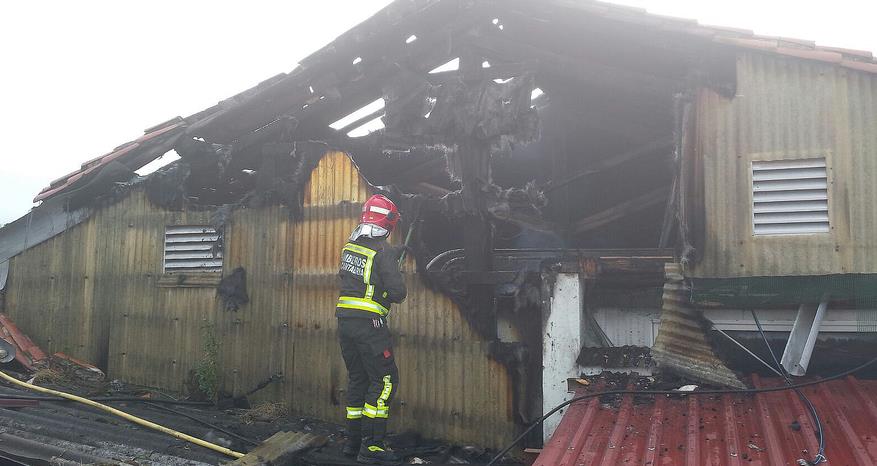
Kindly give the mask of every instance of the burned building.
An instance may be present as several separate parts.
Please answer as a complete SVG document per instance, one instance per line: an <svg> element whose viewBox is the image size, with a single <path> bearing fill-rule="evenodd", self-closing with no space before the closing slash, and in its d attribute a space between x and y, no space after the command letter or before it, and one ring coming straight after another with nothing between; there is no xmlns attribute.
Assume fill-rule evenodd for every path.
<svg viewBox="0 0 877 466"><path fill-rule="evenodd" d="M253 396L286 401L296 412L329 420L342 416L344 373L336 342L334 310L338 253L369 193L381 191L402 205L403 223L395 242L411 231L415 255L404 265L412 293L392 317L403 381L394 429L418 429L425 435L497 448L567 395L567 379L596 359L582 347L650 346L659 362L696 380L742 385L700 324L704 314L721 330L750 333L755 327L740 310L758 308L776 332L801 332L838 331L852 344L869 340L874 331L876 189L869 176L877 172L877 64L869 52L819 47L808 41L766 37L597 2L513 0L398 0L301 62L299 66L191 116L170 119L52 183L34 199L42 204L0 231L0 278L5 312L40 344L98 364L113 378L179 391L193 384L238 397L269 380L273 382ZM181 159L143 178L132 172L172 150ZM813 348L789 352L789 364L808 365ZM198 372L206 356L216 371L210 378Z"/></svg>

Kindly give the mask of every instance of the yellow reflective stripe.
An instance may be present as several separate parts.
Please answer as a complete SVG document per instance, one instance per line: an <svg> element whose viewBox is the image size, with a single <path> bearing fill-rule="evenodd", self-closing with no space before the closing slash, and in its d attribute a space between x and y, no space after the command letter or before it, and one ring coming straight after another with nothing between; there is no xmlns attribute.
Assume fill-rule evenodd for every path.
<svg viewBox="0 0 877 466"><path fill-rule="evenodd" d="M367 257L374 257L377 251L358 245L351 243L347 243L344 247L344 249L357 253L364 255Z"/></svg>
<svg viewBox="0 0 877 466"><path fill-rule="evenodd" d="M370 282L371 270L372 272L374 254L367 257L366 263L363 276L364 283L371 286ZM372 295L373 293L373 286L372 288ZM367 297L371 297L368 294Z"/></svg>
<svg viewBox="0 0 877 466"><path fill-rule="evenodd" d="M371 418L387 419L389 411L388 408L375 407L369 404L365 404L363 409L363 413L366 417Z"/></svg>
<svg viewBox="0 0 877 466"><path fill-rule="evenodd" d="M374 313L379 316L383 317L387 314L377 309L370 308L366 308L365 306L357 304L352 304L340 303L336 305L337 308L359 310Z"/></svg>
<svg viewBox="0 0 877 466"><path fill-rule="evenodd" d="M392 392L393 387L392 380L390 375L386 375L382 378L383 384L383 388L381 393L377 400L377 407L374 407L368 404L365 404L365 409L370 411L365 415L375 418L381 418L385 419L389 417L389 409L386 404Z"/></svg>
<svg viewBox="0 0 877 466"><path fill-rule="evenodd" d="M383 316L389 313L388 309L375 301L362 298L350 297L343 296L338 299L337 307L343 308L363 310L371 312L377 313Z"/></svg>
<svg viewBox="0 0 877 466"><path fill-rule="evenodd" d="M366 256L366 262L363 273L363 281L367 286L364 298L371 300L374 294L374 286L372 285L370 280L374 262L374 258L377 253L377 251L358 245L351 243L347 243L343 249L348 251Z"/></svg>
<svg viewBox="0 0 877 466"><path fill-rule="evenodd" d="M363 410L363 414L367 417L371 418L375 418L378 417L378 409L370 404L366 403L364 406Z"/></svg>
<svg viewBox="0 0 877 466"><path fill-rule="evenodd" d="M378 405L378 408L382 408L386 407L386 403L392 391L393 386L390 375L385 375L382 380L383 382L383 389L377 401Z"/></svg>
<svg viewBox="0 0 877 466"><path fill-rule="evenodd" d="M363 408L361 407L347 407L346 410L346 418L349 419L358 419L362 417L363 412Z"/></svg>
<svg viewBox="0 0 877 466"><path fill-rule="evenodd" d="M378 446L373 445L367 447L370 452L381 452L385 451L384 449Z"/></svg>

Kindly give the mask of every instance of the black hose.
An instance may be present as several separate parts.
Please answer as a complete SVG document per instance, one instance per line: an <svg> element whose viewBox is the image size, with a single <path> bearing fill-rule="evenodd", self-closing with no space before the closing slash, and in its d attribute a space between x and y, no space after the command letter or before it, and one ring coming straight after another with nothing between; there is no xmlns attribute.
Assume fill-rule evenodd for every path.
<svg viewBox="0 0 877 466"><path fill-rule="evenodd" d="M101 396L99 397L83 397L92 401L103 402L144 402L196 406L214 406L213 402L190 401L167 399L147 399L139 397L127 396ZM59 397L35 395L20 395L0 393L0 398L24 400L31 400L53 402L70 402L71 400ZM9 385L8 387L18 391L24 391L20 387Z"/></svg>
<svg viewBox="0 0 877 466"><path fill-rule="evenodd" d="M105 396L101 397L87 397L89 400L101 402L141 402L177 405L202 406L213 406L213 402L203 402L179 400L155 399L147 399L136 397ZM59 397L47 396L22 395L6 394L0 393L0 399L33 400L51 402L70 402L71 400Z"/></svg>
<svg viewBox="0 0 877 466"><path fill-rule="evenodd" d="M810 415L816 427L818 442L818 452L812 461L809 462L810 465L816 465L826 461L825 454L825 447L824 430L822 424L815 407L806 395L796 387L794 391L807 406ZM791 386L793 383L785 369L781 364L772 348L767 340L766 335L755 311L750 309L752 317L776 367L781 374L787 385Z"/></svg>
<svg viewBox="0 0 877 466"><path fill-rule="evenodd" d="M708 390L688 392L682 392L675 390L615 390L585 394L573 398L558 405L544 415L529 427L512 442L489 461L485 466L492 466L507 453L533 430L556 412L573 403L592 398L607 395L684 395L688 396L695 395L751 394L783 391L802 388L820 384L845 377L861 370L877 362L876 357L856 367L832 376L823 379L791 385L772 387L741 389Z"/></svg>
<svg viewBox="0 0 877 466"><path fill-rule="evenodd" d="M184 412L151 402L147 402L146 405L159 409L184 417L202 424L215 430L236 438L246 443L253 445L257 445L260 443L255 441L202 419Z"/></svg>

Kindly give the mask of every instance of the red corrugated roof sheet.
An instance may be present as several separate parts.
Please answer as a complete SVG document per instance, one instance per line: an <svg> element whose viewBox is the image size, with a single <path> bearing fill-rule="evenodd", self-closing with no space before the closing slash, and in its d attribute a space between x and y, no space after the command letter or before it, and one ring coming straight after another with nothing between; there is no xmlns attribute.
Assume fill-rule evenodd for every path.
<svg viewBox="0 0 877 466"><path fill-rule="evenodd" d="M45 188L34 198L33 202L38 202L43 200L66 189L82 178L139 147L144 143L148 142L157 137L186 125L182 122L178 122L152 131L135 140L118 147L111 152L102 156L92 159L82 164L80 169L66 175L51 182L49 186Z"/></svg>
<svg viewBox="0 0 877 466"><path fill-rule="evenodd" d="M45 361L47 357L46 353L18 328L10 318L4 314L0 314L0 338L2 338L15 347L16 352L15 359L26 368L30 370L36 370L35 364Z"/></svg>
<svg viewBox="0 0 877 466"><path fill-rule="evenodd" d="M575 403L568 408L561 423L535 462L535 466L615 466L619 465L656 466L761 466L796 465L799 458L812 459L817 451L817 440L812 423L803 404L793 390L751 395L656 396L652 397L625 395L619 403L607 404L596 398ZM827 458L829 466L854 466L877 465L877 381L857 379L852 376L802 389L815 406L824 426ZM753 375L752 380L755 387L782 385L781 379L763 379Z"/></svg>

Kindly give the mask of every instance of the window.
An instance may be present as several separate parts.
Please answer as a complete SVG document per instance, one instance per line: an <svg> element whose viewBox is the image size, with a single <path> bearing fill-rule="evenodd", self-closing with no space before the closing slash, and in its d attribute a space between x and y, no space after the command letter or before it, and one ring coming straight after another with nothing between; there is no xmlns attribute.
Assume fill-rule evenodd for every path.
<svg viewBox="0 0 877 466"><path fill-rule="evenodd" d="M808 159L752 162L753 234L758 235L777 235L826 233L830 231L829 219L826 162L825 157Z"/></svg>
<svg viewBox="0 0 877 466"><path fill-rule="evenodd" d="M165 232L164 261L164 273L184 272L188 273L197 272L221 272L223 263L222 254L222 238L215 228L207 226L167 226Z"/></svg>

